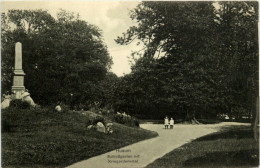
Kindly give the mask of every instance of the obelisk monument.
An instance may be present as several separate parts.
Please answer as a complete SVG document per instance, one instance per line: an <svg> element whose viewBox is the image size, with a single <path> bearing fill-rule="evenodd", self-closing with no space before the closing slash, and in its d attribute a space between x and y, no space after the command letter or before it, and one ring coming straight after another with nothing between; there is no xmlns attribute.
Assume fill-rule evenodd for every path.
<svg viewBox="0 0 260 168"><path fill-rule="evenodd" d="M13 80L12 92L14 93L13 98L16 99L21 99L21 93L25 91L24 82L24 78L25 74L22 68L22 44L19 42L18 41L15 45L15 66Z"/></svg>

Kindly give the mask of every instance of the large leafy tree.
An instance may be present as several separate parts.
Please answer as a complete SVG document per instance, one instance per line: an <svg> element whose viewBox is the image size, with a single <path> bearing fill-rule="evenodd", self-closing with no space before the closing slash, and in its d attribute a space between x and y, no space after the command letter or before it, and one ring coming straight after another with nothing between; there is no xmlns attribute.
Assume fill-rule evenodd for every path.
<svg viewBox="0 0 260 168"><path fill-rule="evenodd" d="M220 42L218 46L221 54L219 60L226 79L224 83L226 87L225 93L230 95L229 108L230 113L239 117L240 114L252 114L253 118L252 123L254 126L255 136L257 131L257 124L259 124L259 107L259 99L257 98L259 95L259 60L258 23L258 2L221 2L218 12L218 19L220 36L218 37Z"/></svg>
<svg viewBox="0 0 260 168"><path fill-rule="evenodd" d="M257 3L237 2L230 3L226 2L218 3L220 9L214 7L217 5L212 2L143 2L132 12L131 17L138 22L138 26L130 27L122 37L118 37L116 41L121 44L127 44L137 39L143 42L145 49L143 56L139 59L133 67L132 76L137 77L140 86L149 93L153 100L169 108L161 108L157 111L165 111L165 109L175 111L173 115L180 113L184 118L194 120L194 116L215 116L219 112L228 112L249 94L245 86L241 86L241 80L245 85L249 79L253 79L251 92L256 92L257 82L257 61L258 56L257 33ZM143 95L140 100L148 100ZM244 77L241 77L240 70L242 70ZM244 89L235 88L240 86ZM230 6L227 11L226 6ZM138 78L141 74L142 78Z"/></svg>
<svg viewBox="0 0 260 168"><path fill-rule="evenodd" d="M74 14L61 10L55 20L47 11L39 10L11 10L6 13L2 13L2 72L3 76L2 81L2 91L11 89L11 75L14 64L14 43L20 41L23 46L23 68L26 74L25 79L25 85L29 90L36 102L42 104L47 104L62 100L66 102L76 99L78 103L87 101L97 101L91 96L99 91L95 89L99 81L103 80L112 62L111 58L108 53L106 46L103 42L101 32L96 26L87 23ZM69 97L72 93L73 97Z"/></svg>
<svg viewBox="0 0 260 168"><path fill-rule="evenodd" d="M230 111L236 113L240 112L236 109L242 109L248 112L256 111L252 109L255 105L255 100L258 95L258 2L220 2L220 8L217 12L219 17L217 17L219 35L217 41L219 42L217 46L219 50L218 61L219 66L224 78L225 78L224 83L226 87L225 93L230 95L229 103Z"/></svg>
<svg viewBox="0 0 260 168"><path fill-rule="evenodd" d="M141 72L143 67L147 66L156 71L151 75L156 78L155 90L161 90L151 97L155 98L158 102L158 104L163 104L166 109L174 111L182 111L185 117L189 119L195 116L195 112L198 108L202 107L206 100L212 99L206 94L211 91L209 87L213 82L211 76L207 74L210 68L203 64L203 63L212 59L209 54L210 46L212 46L213 30L208 28L214 28L215 23L214 20L214 9L211 3L207 2L205 3L161 2L144 2L133 11L132 16L133 19L137 19L139 23L138 27L131 27L127 32L124 37L118 38L117 43L126 44L134 38L140 39L146 47L144 55L143 61L139 61L138 65L134 66L134 71ZM158 52L164 53L164 56L156 58Z"/></svg>

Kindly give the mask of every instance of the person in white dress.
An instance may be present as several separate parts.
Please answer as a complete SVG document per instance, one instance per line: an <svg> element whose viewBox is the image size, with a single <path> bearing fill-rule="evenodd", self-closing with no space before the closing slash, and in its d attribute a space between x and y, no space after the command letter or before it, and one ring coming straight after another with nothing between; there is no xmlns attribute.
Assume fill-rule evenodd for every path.
<svg viewBox="0 0 260 168"><path fill-rule="evenodd" d="M166 116L164 120L165 129L168 129L169 121L168 117Z"/></svg>
<svg viewBox="0 0 260 168"><path fill-rule="evenodd" d="M170 120L170 129L173 129L174 121L172 117Z"/></svg>

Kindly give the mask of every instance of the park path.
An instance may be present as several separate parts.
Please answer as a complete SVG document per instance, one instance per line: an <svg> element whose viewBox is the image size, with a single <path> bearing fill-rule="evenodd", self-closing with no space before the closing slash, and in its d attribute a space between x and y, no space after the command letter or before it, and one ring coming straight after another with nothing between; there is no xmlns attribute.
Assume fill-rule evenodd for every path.
<svg viewBox="0 0 260 168"><path fill-rule="evenodd" d="M220 127L232 125L248 125L246 124L237 123L231 122L226 122L224 123L215 124L199 125L188 125L176 124L173 130L168 129L168 130L163 129L163 125L159 124L141 124L140 126L145 129L154 131L158 132L159 136L158 137L142 141L124 147L118 150L125 150L125 152L119 152L115 150L107 153L78 162L66 168L142 168L175 149L190 141L205 135L218 131Z"/></svg>

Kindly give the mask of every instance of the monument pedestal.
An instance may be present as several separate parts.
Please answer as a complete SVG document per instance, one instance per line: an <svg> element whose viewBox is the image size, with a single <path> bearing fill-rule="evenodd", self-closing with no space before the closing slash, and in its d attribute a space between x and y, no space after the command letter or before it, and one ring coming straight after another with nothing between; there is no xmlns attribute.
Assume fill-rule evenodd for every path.
<svg viewBox="0 0 260 168"><path fill-rule="evenodd" d="M25 72L24 74L23 70L15 70L14 72L13 81L12 92L14 93L13 98L16 99L21 99L21 95L25 90L24 84L24 80Z"/></svg>
<svg viewBox="0 0 260 168"><path fill-rule="evenodd" d="M21 86L15 86L17 87L14 86L12 87L13 97L11 98L16 99L21 99L22 97L21 96L24 91L25 91L25 87Z"/></svg>

